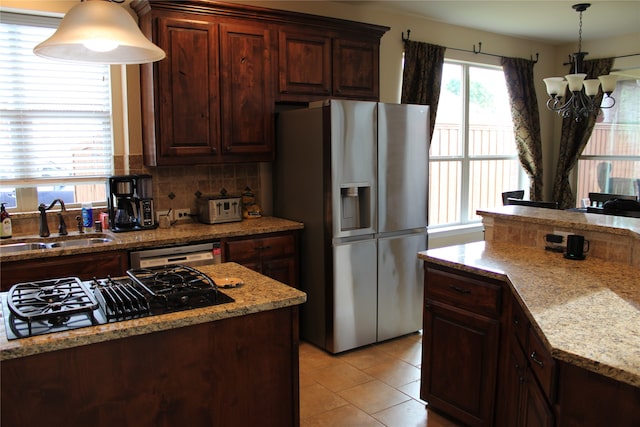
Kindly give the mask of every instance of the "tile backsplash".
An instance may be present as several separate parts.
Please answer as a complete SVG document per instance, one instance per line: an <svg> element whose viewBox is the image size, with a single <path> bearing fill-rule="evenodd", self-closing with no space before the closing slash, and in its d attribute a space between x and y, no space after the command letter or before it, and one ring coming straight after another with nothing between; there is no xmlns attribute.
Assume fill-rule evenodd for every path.
<svg viewBox="0 0 640 427"><path fill-rule="evenodd" d="M195 215L197 193L204 195L219 194L224 187L229 195L240 195L247 186L255 193L257 204L270 206L270 200L263 201L263 197L270 198L270 177L265 178L261 173L260 165L256 163L248 164L230 164L153 167L148 168L143 166L142 157L133 155L128 157L129 169L127 173L124 168L125 160L124 156L114 156L115 175L136 174L150 174L153 178L153 187L154 203L156 211L165 211L170 208L177 209L190 209ZM12 214L13 236L37 234L39 230L39 214L35 212ZM76 231L76 218L80 213L80 209L69 209L64 216L69 232ZM49 227L53 236L57 231L57 217L52 211L48 217ZM105 212L107 208L99 209L95 208L93 213Z"/></svg>
<svg viewBox="0 0 640 427"><path fill-rule="evenodd" d="M621 262L640 267L640 240L632 235L624 235L614 231L610 232L589 230L576 230L551 224L543 224L518 220L511 220L499 218L483 217L483 223L485 230L485 241L507 242L530 247L535 247L545 250L545 236L557 231L566 233L583 235L590 243L589 257Z"/></svg>
<svg viewBox="0 0 640 427"><path fill-rule="evenodd" d="M255 163L247 164L226 164L206 165L172 166L145 168L142 164L142 156L129 156L130 174L146 173L153 176L153 189L154 201L156 212L170 209L182 209L189 208L192 212L196 213L196 205L197 193L204 195L219 194L223 188L231 195L239 196L246 187L251 188L259 203L261 202L262 190L259 165Z"/></svg>

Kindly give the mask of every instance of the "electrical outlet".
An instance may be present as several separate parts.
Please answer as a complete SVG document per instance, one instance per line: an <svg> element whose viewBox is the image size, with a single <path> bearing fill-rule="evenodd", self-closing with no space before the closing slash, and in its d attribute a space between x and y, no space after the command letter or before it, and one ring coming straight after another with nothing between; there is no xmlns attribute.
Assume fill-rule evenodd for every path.
<svg viewBox="0 0 640 427"><path fill-rule="evenodd" d="M169 212L169 210L164 210L160 211L156 211L157 220L158 222L160 221L159 217L162 216L167 215ZM171 211L171 216L170 220L173 221L173 211Z"/></svg>
<svg viewBox="0 0 640 427"><path fill-rule="evenodd" d="M567 240L567 236L575 233L564 231L555 230L554 229L553 234L558 236L562 236L562 242L557 245L560 246L561 246L566 248Z"/></svg>
<svg viewBox="0 0 640 427"><path fill-rule="evenodd" d="M189 209L177 209L173 211L174 219L178 221L184 220L191 219L191 210Z"/></svg>

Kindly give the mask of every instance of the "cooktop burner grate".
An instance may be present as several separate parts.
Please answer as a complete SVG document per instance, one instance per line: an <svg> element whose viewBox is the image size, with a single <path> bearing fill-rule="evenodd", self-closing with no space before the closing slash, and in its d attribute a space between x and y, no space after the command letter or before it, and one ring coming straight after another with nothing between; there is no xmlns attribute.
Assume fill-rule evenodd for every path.
<svg viewBox="0 0 640 427"><path fill-rule="evenodd" d="M33 282L27 282L14 285L10 290L8 296L8 304L12 313L24 320L32 319L37 320L45 319L94 310L98 305L90 290L76 277L68 277L66 278L55 279Z"/></svg>
<svg viewBox="0 0 640 427"><path fill-rule="evenodd" d="M24 321L10 326L14 329L19 329L19 334L34 335L58 329L73 329L76 321L81 318L83 323L96 324L97 322L92 312L98 307L98 303L87 286L76 277L63 278L31 282L20 283L12 286L6 297L7 309L13 314L12 318Z"/></svg>
<svg viewBox="0 0 640 427"><path fill-rule="evenodd" d="M127 274L144 287L154 296L160 296L174 294L208 292L212 290L216 291L216 285L211 279L199 271L188 266L175 264L160 266L128 270Z"/></svg>
<svg viewBox="0 0 640 427"><path fill-rule="evenodd" d="M162 301L166 310L172 311L183 307L194 308L231 302L235 301L218 290L213 280L201 272L189 266L177 264L127 270L127 274L154 297L156 301Z"/></svg>

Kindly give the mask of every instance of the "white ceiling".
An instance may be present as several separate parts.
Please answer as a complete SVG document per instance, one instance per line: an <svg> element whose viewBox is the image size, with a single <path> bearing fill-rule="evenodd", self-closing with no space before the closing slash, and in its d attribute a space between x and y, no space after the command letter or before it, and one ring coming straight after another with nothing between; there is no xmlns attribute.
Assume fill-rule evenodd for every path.
<svg viewBox="0 0 640 427"><path fill-rule="evenodd" d="M446 1L416 0L411 1L377 0L353 0L341 2L357 6L382 8L396 12L423 16L434 20L456 25L555 44L559 44L578 40L579 14L570 7L581 0L561 1L538 0L484 1L477 0L461 1L454 0ZM613 0L598 0L591 2L591 6L583 14L583 41L599 39L640 32L640 0L617 1ZM640 39L638 43L640 49Z"/></svg>

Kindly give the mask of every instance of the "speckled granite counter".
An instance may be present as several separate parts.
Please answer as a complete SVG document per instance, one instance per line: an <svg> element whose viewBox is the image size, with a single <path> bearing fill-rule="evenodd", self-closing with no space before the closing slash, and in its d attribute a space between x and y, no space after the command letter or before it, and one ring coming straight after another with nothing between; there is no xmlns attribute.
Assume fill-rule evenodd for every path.
<svg viewBox="0 0 640 427"><path fill-rule="evenodd" d="M223 292L233 298L235 302L221 305L138 319L84 328L63 332L9 341L6 336L4 319L0 319L0 361L46 352L138 335L203 323L301 304L306 301L306 294L298 290L271 279L235 263L225 263L197 268L212 278L234 277L241 278L245 284L237 288L224 289ZM2 299L6 296L1 294Z"/></svg>
<svg viewBox="0 0 640 427"><path fill-rule="evenodd" d="M553 357L566 362L640 388L640 275L637 268L623 263L613 262L590 257L583 261L567 260L560 254L533 247L528 247L500 241L487 241L430 250L418 253L420 259L448 267L506 281L524 307L533 325L544 338Z"/></svg>
<svg viewBox="0 0 640 427"><path fill-rule="evenodd" d="M274 217L263 217L237 222L217 224L212 225L197 223L176 224L169 228L116 233L107 231L99 235L106 235L114 240L110 242L83 247L78 246L63 248L31 250L2 255L1 262L52 257L65 255L126 249L135 249L185 244L208 241L224 238L302 229L305 226L301 223ZM43 241L52 242L60 239L56 237L40 238L37 234L32 236L16 236L10 239L3 240L1 244L7 244L28 241ZM89 237L97 236L97 233L88 233L83 236ZM69 237L74 237L79 233L70 231ZM52 233L53 237L57 233Z"/></svg>

